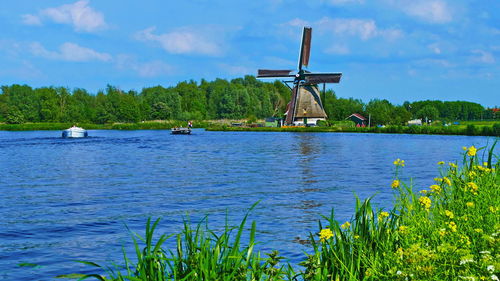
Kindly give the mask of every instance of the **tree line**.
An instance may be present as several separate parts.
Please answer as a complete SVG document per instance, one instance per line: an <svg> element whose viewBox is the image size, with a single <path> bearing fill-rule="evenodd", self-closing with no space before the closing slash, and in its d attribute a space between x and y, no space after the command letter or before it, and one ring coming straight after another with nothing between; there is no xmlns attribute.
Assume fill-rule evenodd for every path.
<svg viewBox="0 0 500 281"><path fill-rule="evenodd" d="M144 88L139 92L134 90L124 91L111 85L94 95L84 89L78 88L72 90L62 87L49 87L33 88L27 85L2 86L0 97L0 122L15 124L29 122L89 122L99 124L115 122L135 122L151 120L190 120L264 118L273 116L282 118L290 98L290 89L284 84L278 81L272 82L263 82L250 75L232 80L218 79L211 81L185 81L171 87L159 86ZM470 120L499 118L492 109L487 109L476 103L461 101L450 102L444 101L428 101L406 102L401 105L394 105L386 100L375 99L365 103L358 99L337 97L333 91L329 90L322 95L325 110L331 120L343 120L353 113L359 113L372 118L372 124L402 124L414 118L453 120Z"/></svg>

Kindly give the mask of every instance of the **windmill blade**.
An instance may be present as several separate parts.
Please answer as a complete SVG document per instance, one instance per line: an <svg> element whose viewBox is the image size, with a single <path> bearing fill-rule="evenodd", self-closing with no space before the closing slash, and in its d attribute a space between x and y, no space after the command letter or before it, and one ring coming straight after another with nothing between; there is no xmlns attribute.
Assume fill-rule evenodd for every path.
<svg viewBox="0 0 500 281"><path fill-rule="evenodd" d="M342 73L310 73L308 74L304 74L305 80L306 83L310 84L331 83L339 83L342 75Z"/></svg>
<svg viewBox="0 0 500 281"><path fill-rule="evenodd" d="M260 78L264 78L269 77L267 78L278 77L294 77L294 75L291 75L292 70L272 70L264 69L260 69L259 68L257 77Z"/></svg>
<svg viewBox="0 0 500 281"><path fill-rule="evenodd" d="M301 45L299 61L299 65L298 67L299 71L302 70L302 66L308 67L310 55L311 46L312 28L310 27L304 27Z"/></svg>

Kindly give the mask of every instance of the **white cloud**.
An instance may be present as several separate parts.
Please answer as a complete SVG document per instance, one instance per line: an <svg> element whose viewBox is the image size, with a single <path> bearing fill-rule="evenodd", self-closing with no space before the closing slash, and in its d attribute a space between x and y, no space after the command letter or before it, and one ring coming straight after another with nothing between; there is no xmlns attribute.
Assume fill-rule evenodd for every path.
<svg viewBox="0 0 500 281"><path fill-rule="evenodd" d="M298 27L302 27L311 25L306 21L299 18L295 18L286 23L287 26Z"/></svg>
<svg viewBox="0 0 500 281"><path fill-rule="evenodd" d="M435 44L431 44L427 46L434 54L441 54L441 49L437 43L433 43Z"/></svg>
<svg viewBox="0 0 500 281"><path fill-rule="evenodd" d="M325 50L325 52L329 54L344 55L350 54L350 50L347 45L341 44L335 44Z"/></svg>
<svg viewBox="0 0 500 281"><path fill-rule="evenodd" d="M29 14L25 14L27 15L22 15L22 22L27 25L40 25L42 24L41 19L37 16Z"/></svg>
<svg viewBox="0 0 500 281"><path fill-rule="evenodd" d="M387 2L396 8L401 10L408 15L419 19L426 22L433 23L447 23L453 20L452 9L445 1L441 0L387 0Z"/></svg>
<svg viewBox="0 0 500 281"><path fill-rule="evenodd" d="M156 27L150 27L135 34L135 39L143 41L150 41L158 43L166 51L173 54L199 54L213 56L217 56L222 54L221 42L218 42L221 38L214 37L213 34L204 28L198 29L186 27L167 33L161 34L154 34Z"/></svg>
<svg viewBox="0 0 500 281"><path fill-rule="evenodd" d="M144 77L155 77L163 75L169 75L173 73L173 67L161 61L157 60L143 63L139 62L134 58L130 56L126 55L118 55L116 61L116 65L118 69L123 70L132 70L138 73L139 76Z"/></svg>
<svg viewBox="0 0 500 281"><path fill-rule="evenodd" d="M398 38L402 36L402 31L395 29L379 29L376 25L375 21L371 19L357 19L335 18L331 18L325 17L314 23L316 24L321 31L326 32L331 32L337 35L341 35L356 36L363 40L367 40L379 36L387 38L385 39L393 40Z"/></svg>
<svg viewBox="0 0 500 281"><path fill-rule="evenodd" d="M251 68L242 66L238 66L222 63L221 63L217 66L225 72L231 75L246 75L255 73L255 68Z"/></svg>
<svg viewBox="0 0 500 281"><path fill-rule="evenodd" d="M482 50L474 50L472 51L471 51L475 56L472 57L471 60L473 63L477 63L492 64L496 61L493 55L493 54L490 53Z"/></svg>
<svg viewBox="0 0 500 281"><path fill-rule="evenodd" d="M76 31L91 32L97 31L107 27L103 14L95 10L89 6L89 0L81 0L71 4L66 4L61 6L42 10L36 15L27 14L22 16L24 23L30 25L40 25L43 20L47 20L62 24L72 25Z"/></svg>
<svg viewBox="0 0 500 281"><path fill-rule="evenodd" d="M104 53L100 53L96 51L89 48L83 47L73 43L67 42L63 44L59 47L59 51L50 51L46 49L43 45L38 42L35 42L30 45L30 50L33 55L49 59L58 60L78 62L95 61L110 61L112 58L110 54Z"/></svg>

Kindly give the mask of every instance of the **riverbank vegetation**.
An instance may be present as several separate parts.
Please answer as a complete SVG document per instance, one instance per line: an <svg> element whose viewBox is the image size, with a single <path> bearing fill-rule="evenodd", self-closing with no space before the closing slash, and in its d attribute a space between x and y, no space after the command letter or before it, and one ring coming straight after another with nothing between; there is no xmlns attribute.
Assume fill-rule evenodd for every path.
<svg viewBox="0 0 500 281"><path fill-rule="evenodd" d="M439 125L409 126L391 125L380 127L357 127L352 124L346 124L346 122L342 122L339 124L335 124L335 123L323 126L311 127L261 127L239 126L232 126L225 124L213 124L205 129L212 131L249 131L272 132L344 132L367 133L380 133L403 134L425 134L448 135L460 135L483 136L500 136L500 121L498 122L493 121L487 122L482 121L477 124L473 122L468 122L468 125L455 125L447 126Z"/></svg>
<svg viewBox="0 0 500 281"><path fill-rule="evenodd" d="M138 91L133 90L125 91L110 85L96 93L90 93L84 89L70 89L62 87L49 87L33 88L27 85L18 85L2 86L0 96L0 123L16 124L31 123L80 123L91 124L132 123L155 120L178 120L261 119L273 116L282 118L290 98L290 89L285 85L278 81L272 83L259 81L254 76L247 76L231 80L218 79L210 82L206 80L183 82L171 87L148 87ZM401 105L394 105L386 100L373 99L366 103L358 99L338 97L333 91L329 90L321 95L326 113L331 121L344 120L353 113L360 113L366 117L371 116L371 124L402 125L411 119L418 118L443 121L493 119L500 118L498 110L493 108L486 108L479 104L465 101L425 101L405 102Z"/></svg>
<svg viewBox="0 0 500 281"><path fill-rule="evenodd" d="M147 222L145 236L132 234L136 255L133 259L125 256L120 266L104 267L92 262L83 262L89 265L98 267L98 273L90 275L74 274L59 277L76 278L95 278L101 280L350 280L498 280L500 265L500 198L499 155L494 154L494 145L490 148L465 147L461 164L454 162L437 162L439 176L434 179L435 183L428 187L416 186L403 182L400 178L407 162L398 158L394 162L395 172L392 182L387 182L387 188L394 193L393 209L381 209L371 204L370 198L363 201L356 199L355 213L350 220L341 223L336 220L334 211L321 219L316 230L310 234L310 250L299 265L291 266L275 251L265 254L255 250L257 238L257 222L252 222L249 230L246 225L248 213L237 228L226 226L225 230L216 232L209 229L205 220L194 226L186 222L181 233L169 236L163 235L153 240L153 233L160 220ZM176 246L172 248L164 247L164 241L175 238ZM243 243L242 237L249 237Z"/></svg>

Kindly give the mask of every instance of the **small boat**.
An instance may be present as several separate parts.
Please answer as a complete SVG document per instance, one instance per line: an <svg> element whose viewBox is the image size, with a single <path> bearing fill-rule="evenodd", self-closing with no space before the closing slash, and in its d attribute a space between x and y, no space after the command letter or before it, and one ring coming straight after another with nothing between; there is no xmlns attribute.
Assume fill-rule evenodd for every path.
<svg viewBox="0 0 500 281"><path fill-rule="evenodd" d="M191 129L189 128L179 127L175 127L177 128L172 128L171 131L172 134L187 134L185 135L191 134Z"/></svg>
<svg viewBox="0 0 500 281"><path fill-rule="evenodd" d="M74 126L70 128L63 131L62 133L62 137L65 138L81 138L88 137L88 133L85 129L78 127Z"/></svg>

